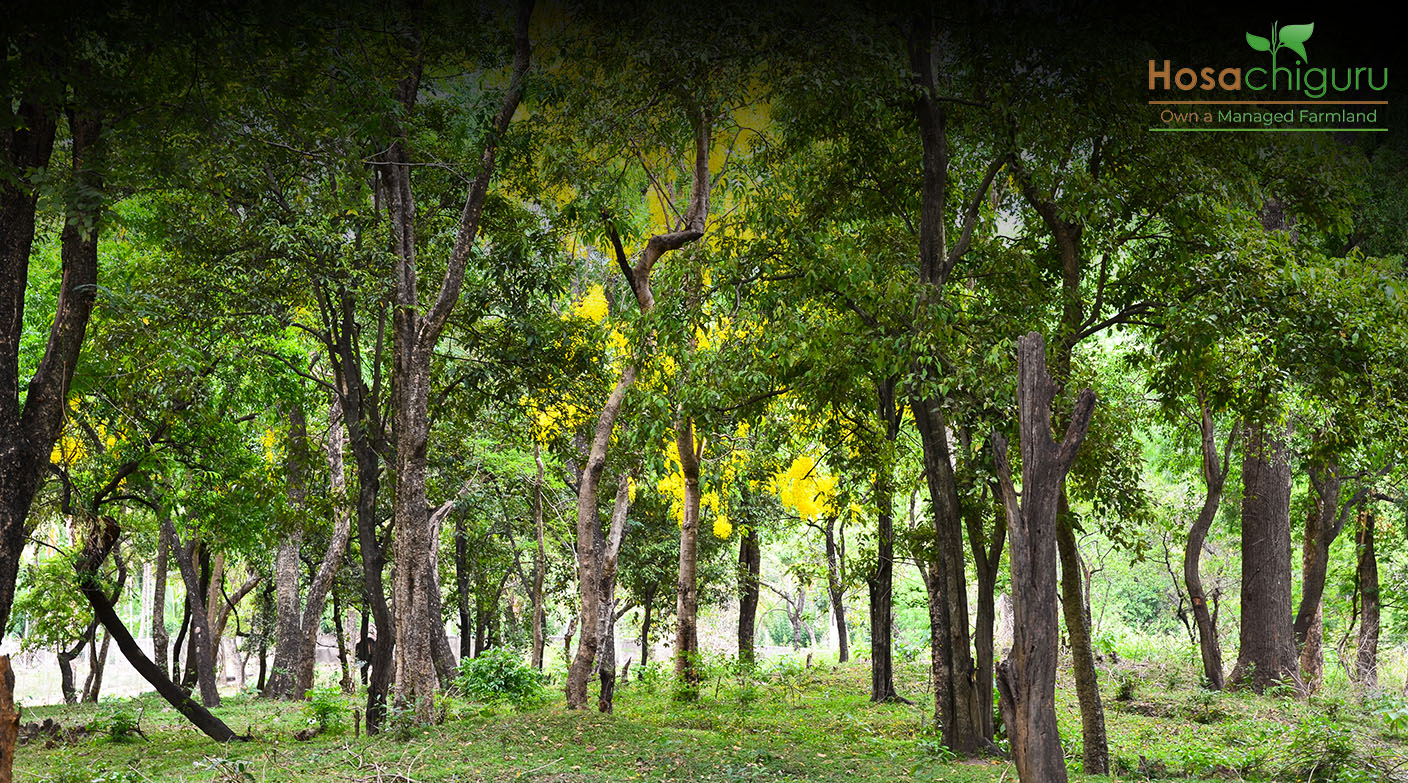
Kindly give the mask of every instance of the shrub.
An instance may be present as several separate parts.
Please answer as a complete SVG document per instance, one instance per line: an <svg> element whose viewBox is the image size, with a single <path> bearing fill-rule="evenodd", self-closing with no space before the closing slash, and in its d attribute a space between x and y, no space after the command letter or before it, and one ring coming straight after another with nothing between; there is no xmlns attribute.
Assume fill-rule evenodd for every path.
<svg viewBox="0 0 1408 783"><path fill-rule="evenodd" d="M512 650L500 648L490 650L472 659L461 659L454 682L456 689L470 698L486 702L509 701L519 705L543 702L547 696L541 674L523 661L522 656Z"/></svg>
<svg viewBox="0 0 1408 783"><path fill-rule="evenodd" d="M320 733L344 727L346 713L346 706L340 690L337 686L314 687L308 691L307 700L303 706L303 712L310 726L315 726Z"/></svg>
<svg viewBox="0 0 1408 783"><path fill-rule="evenodd" d="M107 740L114 743L124 743L134 741L137 736L144 736L140 728L141 712L133 712L128 702L117 702L112 704L97 717L92 727L96 732L106 735Z"/></svg>

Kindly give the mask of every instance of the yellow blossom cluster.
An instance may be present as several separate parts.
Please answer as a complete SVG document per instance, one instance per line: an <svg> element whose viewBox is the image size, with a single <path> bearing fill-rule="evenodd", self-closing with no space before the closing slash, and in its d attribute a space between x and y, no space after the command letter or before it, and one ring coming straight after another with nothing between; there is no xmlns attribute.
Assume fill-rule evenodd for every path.
<svg viewBox="0 0 1408 783"><path fill-rule="evenodd" d="M775 476L772 482L772 489L784 506L792 509L802 518L808 520L835 513L837 478L824 472L813 457L804 455L795 459L787 469Z"/></svg>

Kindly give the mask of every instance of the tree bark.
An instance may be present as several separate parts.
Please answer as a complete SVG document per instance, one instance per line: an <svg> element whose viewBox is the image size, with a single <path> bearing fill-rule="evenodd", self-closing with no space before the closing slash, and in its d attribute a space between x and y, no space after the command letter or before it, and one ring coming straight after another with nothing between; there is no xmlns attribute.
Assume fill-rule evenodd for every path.
<svg viewBox="0 0 1408 783"><path fill-rule="evenodd" d="M202 705L206 708L220 706L220 700L215 673L215 654L213 635L196 565L195 550L196 540L184 545L169 518L162 521L165 532L173 547L176 561L184 582L190 606L191 626L189 660L193 659L201 695Z"/></svg>
<svg viewBox="0 0 1408 783"><path fill-rule="evenodd" d="M1380 628L1380 590L1375 541L1375 528L1376 522L1372 509L1361 513L1357 539L1358 558L1356 575L1361 601L1361 615L1356 662L1356 681L1361 688L1371 692L1378 689L1377 651Z"/></svg>
<svg viewBox="0 0 1408 783"><path fill-rule="evenodd" d="M16 120L0 133L0 153L17 176L0 183L0 452L0 640L8 627L16 582L26 540L28 513L64 421L70 384L95 298L98 275L98 251L103 181L96 167L102 133L102 116L88 108L70 108L67 113L71 140L71 166L75 183L60 235L61 280L52 324L41 359L23 396L20 389L19 361L38 192L36 174L49 166L57 124L57 110L21 94L15 104ZM82 107L83 94L75 102Z"/></svg>
<svg viewBox="0 0 1408 783"><path fill-rule="evenodd" d="M1286 683L1302 695L1307 691L1300 677L1291 617L1291 550L1289 512L1291 474L1286 442L1290 427L1281 428L1257 422L1247 422L1242 474L1244 489L1242 505L1242 589L1239 657L1227 682L1251 688L1259 693L1269 686Z"/></svg>
<svg viewBox="0 0 1408 783"><path fill-rule="evenodd" d="M579 626L580 635L577 653L572 659L567 686L568 709L581 709L587 706L587 679L600 669L598 661L608 624L613 621L614 591L617 563L629 507L629 475L623 472L619 477L608 533L604 536L599 525L586 532L591 534L578 547L589 546L593 549L586 560L596 566L581 574L583 607ZM574 679L573 674L583 668L587 674L579 679ZM598 704L602 711L610 712L610 706L610 702ZM570 645L570 628L563 644Z"/></svg>
<svg viewBox="0 0 1408 783"><path fill-rule="evenodd" d="M677 680L692 688L700 682L697 629L698 594L697 577L697 551L701 496L699 463L704 444L703 438L696 443L693 428L693 420L686 417L676 422L676 444L684 480L684 493L680 534L679 572L677 592L675 654L675 673Z"/></svg>
<svg viewBox="0 0 1408 783"><path fill-rule="evenodd" d="M441 284L429 309L422 314L417 282L415 197L411 185L410 155L404 128L397 128L390 143L374 162L385 196L392 229L394 261L392 391L393 433L396 440L392 518L397 560L393 583L395 610L394 695L398 706L410 710L418 723L431 723L438 680L433 663L435 647L431 625L432 591L439 595L429 560L433 549L426 511L426 460L429 432L430 365L434 350L457 302L494 170L498 143L506 131L522 97L529 61L528 23L532 12L532 0L520 1L515 26L513 71L509 86L485 138L476 176L467 193ZM411 36L413 68L397 85L395 98L408 113L415 108L421 73L421 43L417 34Z"/></svg>
<svg viewBox="0 0 1408 783"><path fill-rule="evenodd" d="M1230 455L1241 430L1235 426L1230 431L1220 459L1216 445L1215 426L1210 409L1200 393L1200 436L1202 460L1202 472L1206 490L1203 504L1198 517L1190 530L1184 554L1184 580L1198 631L1200 652L1206 685L1213 690L1221 690L1225 684L1222 653L1214 618L1207 605L1207 596L1201 580L1200 569L1201 552L1218 510L1225 482L1230 466Z"/></svg>
<svg viewBox="0 0 1408 783"><path fill-rule="evenodd" d="M12 783L14 754L18 741L20 725L21 711L14 701L15 675L8 655L0 655L0 783Z"/></svg>
<svg viewBox="0 0 1408 783"><path fill-rule="evenodd" d="M836 522L835 517L830 517L824 529L827 564L827 580L828 596L834 615L838 639L838 662L843 663L849 661L849 641L844 608L844 580L841 572L844 567L844 541L839 546L835 530ZM845 532L842 526L842 537Z"/></svg>
<svg viewBox="0 0 1408 783"><path fill-rule="evenodd" d="M532 511L535 529L534 571L531 596L532 604L532 640L531 663L534 668L541 671L543 667L546 616L544 594L544 585L546 574L546 557L543 490L544 486L545 472L539 445L535 438L534 445L534 458L537 471L534 483Z"/></svg>
<svg viewBox="0 0 1408 783"><path fill-rule="evenodd" d="M275 633L273 669L263 692L264 697L289 699L302 697L296 685L301 666L302 640L301 562L300 557L306 521L308 486L306 422L301 407L295 405L286 412L289 433L285 445L285 477L290 507L299 518L291 521L276 550L274 568L275 596Z"/></svg>
<svg viewBox="0 0 1408 783"><path fill-rule="evenodd" d="M756 617L760 596L760 582L761 552L759 535L755 527L751 524L744 527L740 536L738 572L739 576L740 606L737 631L739 661L750 665L756 661L755 640ZM642 665L646 664L648 651L645 645L648 641L645 623L649 621L650 604L654 592L647 595L645 620L642 629Z"/></svg>
<svg viewBox="0 0 1408 783"><path fill-rule="evenodd" d="M456 606L459 619L460 635L460 658L473 658L473 643L475 631L474 615L470 605L470 577L468 561L467 519L462 515L457 515L455 523L455 558Z"/></svg>
<svg viewBox="0 0 1408 783"><path fill-rule="evenodd" d="M76 564L80 591L88 601L96 617L111 636L134 669L174 708L208 736L220 743L247 739L236 734L218 718L187 695L186 691L174 682L148 658L117 615L97 581L97 574L116 542L121 530L110 517L97 518L97 529L92 532ZM189 562L189 558L182 558L179 553L183 548L176 537L172 534L170 539L178 551L178 562Z"/></svg>
<svg viewBox="0 0 1408 783"><path fill-rule="evenodd" d="M1061 601L1072 657L1073 674L1081 710L1083 746L1082 760L1084 773L1104 775L1109 774L1109 756L1103 708L1099 691L1092 646L1088 592L1082 588L1082 569L1077 544L1070 520L1070 512L1063 482L1059 496L1056 533L1060 570Z"/></svg>
<svg viewBox="0 0 1408 783"><path fill-rule="evenodd" d="M983 531L980 515L972 514L968 529L969 544L974 560L977 579L977 604L974 639L977 692L982 718L983 737L991 737L995 734L993 694L994 688L995 656L996 586L1006 539L1007 521L1001 507L1001 489L994 485L992 489L994 500L999 504L990 542Z"/></svg>
<svg viewBox="0 0 1408 783"><path fill-rule="evenodd" d="M171 671L168 662L169 638L165 623L165 606L169 556L169 540L165 537L164 527L159 527L154 579L152 614L152 633L154 657L157 667L169 676Z"/></svg>
<svg viewBox="0 0 1408 783"><path fill-rule="evenodd" d="M1014 487L1006 452L1007 442L999 432L994 435L996 466L1009 528L1013 592L1014 644L1011 655L998 668L996 679L1019 779L1025 783L1062 783L1067 776L1056 720L1054 697L1059 627L1057 613L1057 548L1060 500L1066 476L1089 427L1096 399L1088 388L1080 393L1062 442L1052 440L1051 405L1057 389L1047 372L1044 339L1035 331L1021 338L1018 347L1018 390L1022 483L1020 503Z"/></svg>
<svg viewBox="0 0 1408 783"><path fill-rule="evenodd" d="M888 459L877 469L873 487L877 512L876 563L866 577L869 596L870 645L871 649L871 701L876 703L893 702L910 703L899 695L894 684L893 657L893 579L894 573L893 468ZM890 445L898 438L904 405L897 399L895 378L889 376L877 384L877 412L884 425L886 440ZM978 696L982 699L981 684ZM984 735L992 736L989 729Z"/></svg>

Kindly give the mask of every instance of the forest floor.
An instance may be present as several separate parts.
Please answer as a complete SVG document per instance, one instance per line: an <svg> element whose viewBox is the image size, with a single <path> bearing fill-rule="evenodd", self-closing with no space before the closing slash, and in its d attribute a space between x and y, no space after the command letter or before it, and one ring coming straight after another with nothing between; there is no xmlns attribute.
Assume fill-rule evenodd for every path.
<svg viewBox="0 0 1408 783"><path fill-rule="evenodd" d="M806 667L784 660L757 677L740 677L719 666L694 703L673 700L669 678L657 675L618 688L615 715L566 711L559 694L540 706L483 705L449 698L442 725L372 738L354 736L351 698L323 696L344 725L302 742L294 738L311 720L304 704L269 703L244 694L227 699L217 712L235 730L252 734L252 741L217 746L193 729L154 695L78 707L37 707L24 711L25 722L52 718L66 727L91 724L96 731L67 741L32 741L17 752L16 780L59 783L126 781L331 781L418 783L425 781L781 781L1015 781L1015 770L1006 759L954 760L934 737L924 666L903 665L899 683L915 706L869 704L867 663ZM1208 693L1173 668L1148 665L1108 673L1104 691L1114 775L1106 779L1072 774L1072 780L1159 780L1394 781L1408 771L1408 713L1397 699L1361 704L1346 696L1324 695L1305 701L1286 696ZM1070 767L1079 767L1079 715L1067 680L1057 694ZM109 734L136 718L143 735L116 742Z"/></svg>

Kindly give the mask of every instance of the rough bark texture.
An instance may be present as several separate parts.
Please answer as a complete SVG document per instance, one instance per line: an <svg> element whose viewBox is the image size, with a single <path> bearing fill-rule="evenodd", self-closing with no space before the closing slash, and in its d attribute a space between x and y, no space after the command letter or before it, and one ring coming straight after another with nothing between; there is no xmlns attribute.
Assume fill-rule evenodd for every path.
<svg viewBox="0 0 1408 783"><path fill-rule="evenodd" d="M425 481L429 423L430 366L433 352L456 304L495 167L497 148L522 98L529 61L528 22L532 12L532 0L523 0L517 9L513 71L507 91L486 135L475 178L467 193L441 284L429 309L421 313L416 252L416 206L411 181L410 153L403 129L398 128L386 149L376 157L375 166L390 218L394 261L392 392L393 430L396 442L394 467L395 485L392 520L397 559L393 587L396 618L394 625L394 694L397 705L410 710L417 722L430 723L439 679L432 663L435 649L431 624L432 592L439 595L430 558L435 546L428 524ZM415 108L421 75L421 44L418 35L411 35L411 71L398 83L395 97L408 113Z"/></svg>
<svg viewBox="0 0 1408 783"><path fill-rule="evenodd" d="M1290 430L1277 425L1247 422L1242 474L1244 493L1242 504L1242 589L1239 657L1228 680L1231 685L1248 686L1259 693L1271 685L1286 684L1303 694L1306 688L1300 677L1291 617L1291 548L1289 514L1291 472L1286 442Z"/></svg>
<svg viewBox="0 0 1408 783"><path fill-rule="evenodd" d="M680 545L676 616L677 620L674 655L676 680L694 688L700 682L697 627L698 597L697 574L697 551L701 496L699 462L704 443L702 439L696 444L692 419L685 418L676 423L676 444L684 480L684 493L680 534Z"/></svg>
<svg viewBox="0 0 1408 783"><path fill-rule="evenodd" d="M200 704L192 699L183 688L175 683L148 658L122 622L103 592L96 576L115 544L120 532L112 518L102 517L97 522L97 528L90 535L76 564L79 590L89 602L97 619L111 636L134 669L174 708L205 734L220 743L246 739L238 735ZM177 549L181 549L178 538L171 536L171 540Z"/></svg>
<svg viewBox="0 0 1408 783"><path fill-rule="evenodd" d="M1047 372L1043 337L1034 332L1019 339L1018 356L1019 379L1018 394L1022 465L1022 494L1019 502L1007 458L1005 438L998 434L994 438L996 465L1009 528L1013 593L1014 643L1011 655L998 668L996 679L1019 779L1025 783L1057 783L1068 779L1057 727L1054 699L1059 628L1057 612L1057 531L1060 500L1066 476L1089 426L1096 398L1087 388L1079 395L1066 432L1060 444L1052 439L1051 406L1057 389Z"/></svg>
<svg viewBox="0 0 1408 783"><path fill-rule="evenodd" d="M1197 629L1205 683L1211 690L1221 690L1225 684L1222 654L1214 616L1207 605L1207 595L1202 583L1200 571L1201 552L1212 524L1217 514L1225 482L1230 466L1230 457L1240 430L1234 426L1228 436L1220 458L1217 450L1214 421L1206 402L1200 400L1201 413L1200 422L1202 472L1206 490L1204 501L1198 516L1190 530L1184 554L1184 581L1192 608Z"/></svg>
<svg viewBox="0 0 1408 783"><path fill-rule="evenodd" d="M737 630L738 659L742 662L752 664L755 660L755 630L760 591L761 547L758 533L752 524L743 528L739 541L739 560L738 567L740 607ZM646 662L647 653L645 627L643 623L642 632L642 665ZM645 609L648 622L650 608L648 600Z"/></svg>
<svg viewBox="0 0 1408 783"><path fill-rule="evenodd" d="M159 527L154 578L152 613L152 633L154 656L157 667L170 676L170 668L168 662L169 635L166 628L165 615L166 587L169 563L169 541L165 535L164 528Z"/></svg>
<svg viewBox="0 0 1408 783"><path fill-rule="evenodd" d="M1060 564L1061 601L1072 658L1073 675L1079 702L1081 706L1083 771L1087 774L1109 774L1109 755L1104 716L1093 652L1088 594L1082 585L1082 566L1063 483L1058 502L1057 547Z"/></svg>
<svg viewBox="0 0 1408 783"><path fill-rule="evenodd" d="M1317 691L1323 676L1323 594L1329 563L1329 550L1344 528L1351 513L1367 496L1370 490L1367 484L1361 487L1341 505L1340 498L1344 480L1339 474L1337 465L1331 460L1312 460L1308 470L1311 492L1302 549L1302 591L1293 626L1302 674L1307 688L1312 692Z"/></svg>
<svg viewBox="0 0 1408 783"><path fill-rule="evenodd" d="M871 662L871 701L878 703L895 701L909 703L898 694L894 684L893 649L893 609L894 543L892 466L887 463L877 470L873 485L877 514L876 563L866 576L868 592ZM897 398L895 378L890 377L877 384L877 412L885 428L886 441L892 442L898 437L903 405Z"/></svg>
<svg viewBox="0 0 1408 783"><path fill-rule="evenodd" d="M61 280L52 324L43 353L20 404L19 360L38 192L32 177L49 165L57 124L57 110L22 94L15 99L16 121L0 132L0 152L19 177L0 182L0 640L8 626L17 576L25 543L30 506L62 428L70 384L96 294L98 274L98 238L103 182L96 168L102 129L102 117L85 109L68 110L75 195L69 201L60 238Z"/></svg>
<svg viewBox="0 0 1408 783"><path fill-rule="evenodd" d="M1367 511L1361 515L1357 538L1358 559L1357 566L1357 585L1361 600L1361 614L1355 674L1358 685L1369 692L1378 689L1377 651L1380 628L1380 590L1375 541L1375 519L1372 511Z"/></svg>
<svg viewBox="0 0 1408 783"><path fill-rule="evenodd" d="M302 630L301 569L300 554L304 538L303 517L307 512L308 474L306 461L307 445L306 423L301 408L296 406L286 413L289 436L285 446L285 470L289 503L299 519L291 521L275 552L274 574L275 592L275 618L274 665L263 692L265 698L299 698L295 684L300 664Z"/></svg>
<svg viewBox="0 0 1408 783"><path fill-rule="evenodd" d="M14 753L18 740L21 712L14 701L15 675L8 655L0 655L0 783L13 783L13 771Z"/></svg>

